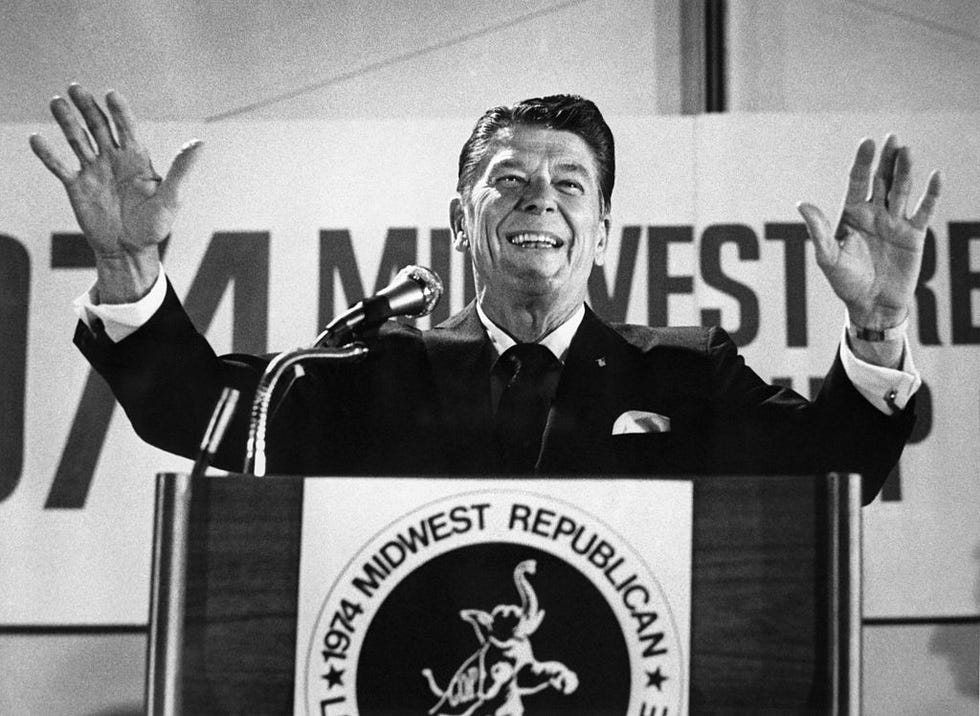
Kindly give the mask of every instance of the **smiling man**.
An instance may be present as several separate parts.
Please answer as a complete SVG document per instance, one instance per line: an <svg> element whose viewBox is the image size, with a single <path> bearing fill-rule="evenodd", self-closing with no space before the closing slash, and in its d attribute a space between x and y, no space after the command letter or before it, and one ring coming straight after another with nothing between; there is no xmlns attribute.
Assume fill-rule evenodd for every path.
<svg viewBox="0 0 980 716"><path fill-rule="evenodd" d="M365 363L337 368L312 367L289 391L270 428L269 471L320 474L651 474L855 471L865 474L864 501L872 500L899 456L913 424L914 394L920 382L909 355L905 326L922 258L925 230L939 194L940 178L935 172L912 215L905 214L912 179L909 151L888 137L873 177L874 143L866 139L857 150L837 231L811 204L800 204L822 268L850 317L823 389L812 403L788 390L767 384L746 366L721 328L661 328L607 324L586 307L588 275L603 259L609 236L615 166L613 135L593 102L561 94L490 109L478 121L460 156L457 195L449 206L454 245L472 258L477 300L443 324L425 333L391 322L382 328ZM74 84L68 91L88 130L87 135L65 99L54 98L51 110L81 165L79 172L66 167L43 137L31 137L32 149L65 186L80 225L97 257L97 283L77 304L76 344L108 382L142 438L165 449L193 456L222 386L242 389L246 407L269 357L217 356L191 323L160 266L158 244L167 236L177 209L177 190L200 152L200 142L186 145L164 179L157 175L136 137L134 116L118 93L107 95L108 117L88 92ZM248 410L241 408L216 461L229 469L241 468Z"/></svg>

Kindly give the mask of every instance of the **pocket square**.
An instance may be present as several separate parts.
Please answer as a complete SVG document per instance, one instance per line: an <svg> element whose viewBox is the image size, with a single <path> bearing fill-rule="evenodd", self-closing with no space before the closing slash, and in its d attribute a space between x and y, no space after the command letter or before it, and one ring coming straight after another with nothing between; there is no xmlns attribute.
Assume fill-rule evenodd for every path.
<svg viewBox="0 0 980 716"><path fill-rule="evenodd" d="M616 419L612 428L612 435L644 433L667 432L671 431L671 421L669 417L657 413L637 410L632 410L625 412Z"/></svg>

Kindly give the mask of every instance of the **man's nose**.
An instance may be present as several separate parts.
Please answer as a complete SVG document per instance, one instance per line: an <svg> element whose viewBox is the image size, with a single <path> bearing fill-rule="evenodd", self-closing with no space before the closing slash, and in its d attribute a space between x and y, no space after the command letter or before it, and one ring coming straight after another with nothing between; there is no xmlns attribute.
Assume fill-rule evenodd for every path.
<svg viewBox="0 0 980 716"><path fill-rule="evenodd" d="M530 179L527 183L521 199L520 207L522 211L533 213L543 213L552 212L557 210L555 190L548 177L538 176Z"/></svg>

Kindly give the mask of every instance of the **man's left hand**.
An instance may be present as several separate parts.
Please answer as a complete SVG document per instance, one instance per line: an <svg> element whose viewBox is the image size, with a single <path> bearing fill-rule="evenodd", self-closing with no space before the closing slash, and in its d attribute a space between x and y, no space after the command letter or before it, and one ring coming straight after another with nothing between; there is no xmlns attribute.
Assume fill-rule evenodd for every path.
<svg viewBox="0 0 980 716"><path fill-rule="evenodd" d="M798 206L815 246L817 261L836 294L845 302L852 323L864 328L882 330L900 324L908 315L919 275L927 226L932 216L940 193L941 179L937 171L932 171L926 188L912 216L907 216L906 207L911 188L912 163L908 147L900 147L892 134L887 136L873 179L871 169L875 153L875 142L869 138L861 142L852 167L841 217L834 232L820 209L811 204L801 202Z"/></svg>

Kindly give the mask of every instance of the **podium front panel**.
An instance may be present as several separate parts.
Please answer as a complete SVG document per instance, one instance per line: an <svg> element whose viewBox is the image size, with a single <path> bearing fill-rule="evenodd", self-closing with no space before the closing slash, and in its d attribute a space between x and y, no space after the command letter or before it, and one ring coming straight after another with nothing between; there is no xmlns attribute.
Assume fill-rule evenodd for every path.
<svg viewBox="0 0 980 716"><path fill-rule="evenodd" d="M859 680L859 639L855 638L861 622L853 611L860 598L859 570L847 569L847 535L859 534L860 514L847 506L839 513L842 495L859 493L850 477L694 477L690 691L690 713L842 713L854 708ZM182 654L181 699L185 713L220 712L292 713L293 708L298 584L304 478L227 476L203 478L192 485L187 536L186 592Z"/></svg>

